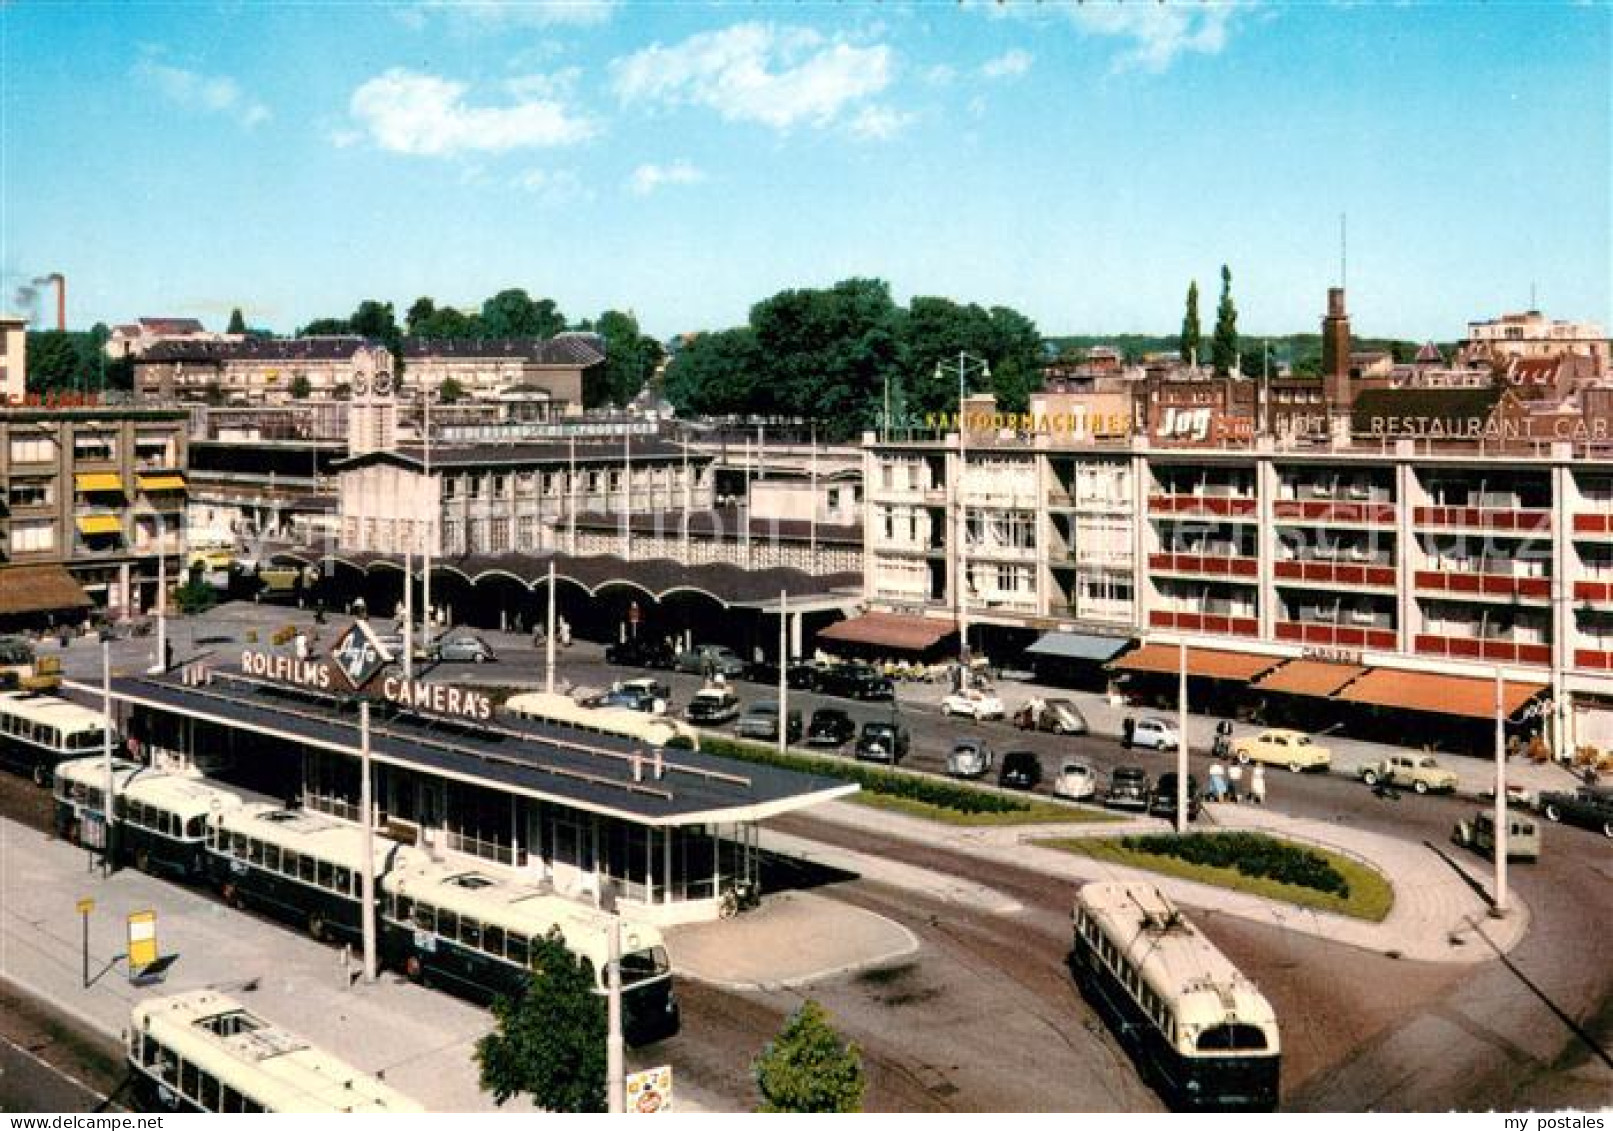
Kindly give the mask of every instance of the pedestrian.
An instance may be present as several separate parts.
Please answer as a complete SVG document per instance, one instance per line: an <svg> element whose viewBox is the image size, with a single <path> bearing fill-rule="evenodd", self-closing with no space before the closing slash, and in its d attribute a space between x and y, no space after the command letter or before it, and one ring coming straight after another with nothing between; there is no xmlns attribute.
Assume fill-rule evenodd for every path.
<svg viewBox="0 0 1613 1131"><path fill-rule="evenodd" d="M1251 777L1249 799L1252 804L1264 806L1266 797L1266 784L1263 766L1258 764L1253 767Z"/></svg>
<svg viewBox="0 0 1613 1131"><path fill-rule="evenodd" d="M170 638L164 640L164 671L172 671L174 664L174 647L172 639Z"/></svg>
<svg viewBox="0 0 1613 1131"><path fill-rule="evenodd" d="M1123 720L1122 727L1122 744L1124 748L1128 749L1132 748L1136 724L1136 720L1132 716L1128 716Z"/></svg>
<svg viewBox="0 0 1613 1131"><path fill-rule="evenodd" d="M1213 760L1208 770L1209 786L1209 796L1211 800L1218 803L1224 801L1227 789L1227 778L1225 768L1219 760Z"/></svg>
<svg viewBox="0 0 1613 1131"><path fill-rule="evenodd" d="M1229 768L1228 776L1229 796L1233 804L1242 801L1241 791L1243 774L1243 766L1234 760Z"/></svg>
<svg viewBox="0 0 1613 1131"><path fill-rule="evenodd" d="M536 649L543 649L546 643L546 634L543 626L540 622L534 629L533 634L533 647Z"/></svg>

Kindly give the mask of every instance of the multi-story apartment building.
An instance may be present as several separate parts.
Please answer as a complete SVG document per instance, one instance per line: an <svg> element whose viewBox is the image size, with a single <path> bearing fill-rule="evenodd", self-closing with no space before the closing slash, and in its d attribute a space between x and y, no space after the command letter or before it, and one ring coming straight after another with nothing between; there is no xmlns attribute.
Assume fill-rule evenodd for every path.
<svg viewBox="0 0 1613 1131"><path fill-rule="evenodd" d="M354 394L355 357L373 346L363 338L347 336L292 339L250 339L234 342L177 340L156 342L135 363L136 390L144 397L249 405L290 403L294 399L340 399ZM604 361L603 344L595 335L567 334L550 339L529 338L469 341L403 340L404 390L437 389L452 379L469 398L491 401L519 399L530 413L554 417L582 410L584 373ZM303 398L293 394L307 385Z"/></svg>
<svg viewBox="0 0 1613 1131"><path fill-rule="evenodd" d="M1461 351L1464 360L1504 364L1511 359L1542 358L1577 355L1593 359L1598 374L1606 373L1610 365L1610 342L1603 327L1593 323L1548 319L1538 309L1524 312L1503 314L1499 319L1469 322L1467 339Z"/></svg>
<svg viewBox="0 0 1613 1131"><path fill-rule="evenodd" d="M1249 434L1229 423L1212 423L1202 438L1146 425L1141 409L1102 430L1119 401L1100 394L1034 397L1031 418L1011 417L1008 432L973 427L921 441L865 439L865 601L872 609L964 623L975 647L1024 642L1029 630L1196 644L1275 658L1321 657L1363 667L1492 680L1497 667L1518 687L1550 688L1551 737L1561 753L1581 743L1613 748L1613 447L1495 436L1492 416L1436 418L1422 435L1400 416L1391 435L1340 435L1331 423L1308 438ZM1494 411L1499 399L1451 389L1447 397ZM1404 394L1426 406L1428 392Z"/></svg>
<svg viewBox="0 0 1613 1131"><path fill-rule="evenodd" d="M79 407L0 407L0 620L41 624L53 616L64 622L95 606L113 618L153 608L162 559L172 580L180 578L184 564L186 485L186 414L180 411L97 406L78 396Z"/></svg>

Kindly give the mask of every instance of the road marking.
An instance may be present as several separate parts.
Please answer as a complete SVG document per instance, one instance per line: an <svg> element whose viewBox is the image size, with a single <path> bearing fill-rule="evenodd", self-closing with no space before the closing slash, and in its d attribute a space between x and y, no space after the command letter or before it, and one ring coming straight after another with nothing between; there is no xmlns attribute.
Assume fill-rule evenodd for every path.
<svg viewBox="0 0 1613 1131"><path fill-rule="evenodd" d="M26 1057L34 1063L73 1085L104 1104L108 1102L108 1097L70 1073L43 1059L26 1047L18 1044L7 1036L0 1035L0 1039L5 1045Z"/></svg>

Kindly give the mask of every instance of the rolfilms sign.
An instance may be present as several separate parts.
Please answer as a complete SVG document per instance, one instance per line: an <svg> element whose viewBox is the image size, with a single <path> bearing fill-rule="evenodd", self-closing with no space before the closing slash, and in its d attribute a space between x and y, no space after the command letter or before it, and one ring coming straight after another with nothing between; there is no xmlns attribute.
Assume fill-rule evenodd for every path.
<svg viewBox="0 0 1613 1131"><path fill-rule="evenodd" d="M484 692L416 679L412 680L388 671L361 693L412 710L423 711L477 721L491 720L493 713L492 700ZM279 683L326 692L345 691L344 680L329 661L321 659L300 660L294 657L249 648L242 653L242 668L245 674Z"/></svg>

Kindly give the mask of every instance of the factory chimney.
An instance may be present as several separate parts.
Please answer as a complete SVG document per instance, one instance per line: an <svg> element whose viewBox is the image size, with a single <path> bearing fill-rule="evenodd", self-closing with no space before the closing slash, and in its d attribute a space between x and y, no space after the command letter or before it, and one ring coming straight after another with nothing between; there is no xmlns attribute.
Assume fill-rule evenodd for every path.
<svg viewBox="0 0 1613 1131"><path fill-rule="evenodd" d="M65 301L65 277L60 273L53 273L46 277L46 281L54 283L57 289L57 313L58 331L66 332Z"/></svg>

